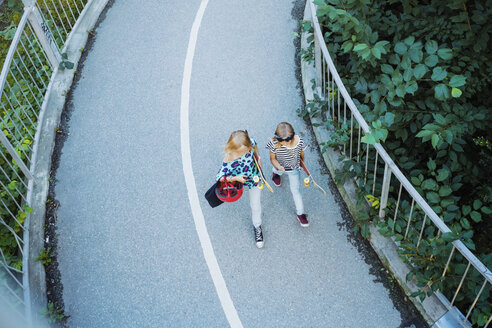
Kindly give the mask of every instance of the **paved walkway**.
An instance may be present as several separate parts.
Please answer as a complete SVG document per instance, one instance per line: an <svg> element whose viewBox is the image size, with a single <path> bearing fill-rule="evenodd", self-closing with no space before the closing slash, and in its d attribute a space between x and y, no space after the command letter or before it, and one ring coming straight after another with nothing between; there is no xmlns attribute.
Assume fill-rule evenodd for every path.
<svg viewBox="0 0 492 328"><path fill-rule="evenodd" d="M304 189L304 201L312 225L302 229L295 219L293 203L287 183L271 194L265 188L262 195L265 248L255 248L247 194L238 202L211 209L202 196L211 184L223 157L223 147L231 131L246 128L259 143L267 174L272 175L265 144L279 121L289 121L310 145L305 156L313 172L327 189L326 177L320 173L319 156L308 128L294 111L303 104L295 74L295 49L291 32L296 30L297 18L291 15L294 4L290 1L256 0L249 1L223 0L199 1L124 0L115 2L98 28L96 40L85 61L80 80L74 90L69 136L64 145L57 176L56 196L61 205L58 214L58 257L64 290L65 309L70 327L223 327L236 324L250 327L399 327L402 321L400 312L394 308L387 289L372 275L362 256L347 240L347 233L336 225L343 220L332 195L324 196L313 189ZM189 93L189 122L180 121L187 92L182 87L189 47L190 35L196 46L194 54ZM188 128L192 170L183 173L182 150L187 147L182 138ZM202 214L215 258L206 249L206 239L199 240L195 223L199 221ZM194 184L197 190L199 206L193 204ZM200 6L203 19L197 17ZM194 21L199 30L192 31Z"/></svg>

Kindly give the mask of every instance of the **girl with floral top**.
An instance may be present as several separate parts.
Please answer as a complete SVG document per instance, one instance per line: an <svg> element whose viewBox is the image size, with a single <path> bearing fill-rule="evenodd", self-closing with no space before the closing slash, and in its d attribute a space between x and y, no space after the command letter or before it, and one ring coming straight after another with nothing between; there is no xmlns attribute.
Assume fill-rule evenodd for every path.
<svg viewBox="0 0 492 328"><path fill-rule="evenodd" d="M281 186L281 176L286 173L289 177L290 189L293 196L297 214L298 221L302 227L309 227L306 213L305 215L303 202L300 190L300 160L304 161L304 151L306 145L301 137L296 135L291 124L282 121L277 127L274 137L267 143L266 147L270 152L270 160L273 166L273 174L272 178L274 185Z"/></svg>
<svg viewBox="0 0 492 328"><path fill-rule="evenodd" d="M225 147L225 154L223 163L216 177L217 181L225 176L227 180L231 182L236 181L240 182L249 187L249 193L256 246L260 249L264 244L262 230L261 226L262 222L261 217L262 213L261 204L261 191L258 187L258 183L253 180L260 181L260 174L255 164L253 156L255 155L261 168L262 166L261 160L259 156L258 148L254 139L250 138L247 131L238 130L232 133Z"/></svg>

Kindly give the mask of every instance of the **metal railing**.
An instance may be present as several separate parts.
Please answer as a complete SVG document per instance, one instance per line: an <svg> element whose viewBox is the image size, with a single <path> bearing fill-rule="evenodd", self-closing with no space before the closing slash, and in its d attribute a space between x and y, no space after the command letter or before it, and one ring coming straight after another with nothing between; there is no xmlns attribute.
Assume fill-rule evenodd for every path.
<svg viewBox="0 0 492 328"><path fill-rule="evenodd" d="M326 115L339 126L344 125L349 132L350 138L343 146L343 152L348 157L364 165L364 186L368 183L372 184L372 195L380 191L379 217L383 220L388 209L388 198L391 190L398 191L393 210L393 232L397 225L396 222L402 218L401 208L404 203L408 205L403 217L407 225L402 227L401 232L404 236L403 240L410 238L415 238L418 250L422 243L424 230L437 228L436 237L451 231L448 227L419 193L390 157L381 144L377 143L373 146L360 142L365 133L369 133L369 126L360 113L346 89L329 54L316 13L316 7L313 0L309 0L314 31L314 64L316 72L316 92L321 99L326 102L327 110ZM492 272L459 240L454 240L446 264L442 269L442 278L444 278L452 261L460 261L467 265L457 289L451 292L454 296L450 302L442 293L436 293L446 307L455 315L457 320L464 326L469 325L468 319L481 295L487 285L492 285ZM455 300L471 267L475 268L484 280L473 302L463 315L456 310ZM488 327L492 320L491 315L484 327ZM456 249L461 256L457 260ZM397 180L392 180L393 175Z"/></svg>
<svg viewBox="0 0 492 328"><path fill-rule="evenodd" d="M56 73L72 31L92 0L38 0L24 2L24 11L4 62L0 78L0 154L0 185L2 189L0 201L0 235L10 235L11 245L0 245L0 287L0 298L18 314L20 318L30 324L31 310L28 273L29 219L32 189L35 182L33 176L39 137L42 129L41 125L53 79Z"/></svg>

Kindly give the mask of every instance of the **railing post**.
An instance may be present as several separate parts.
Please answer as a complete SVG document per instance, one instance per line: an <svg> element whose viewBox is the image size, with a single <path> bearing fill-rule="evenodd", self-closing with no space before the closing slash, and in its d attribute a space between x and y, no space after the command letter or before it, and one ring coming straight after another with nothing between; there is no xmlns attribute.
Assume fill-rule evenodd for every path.
<svg viewBox="0 0 492 328"><path fill-rule="evenodd" d="M320 88L322 81L322 64L321 49L319 44L320 40L318 40L318 38L316 34L314 34L314 57L315 61L316 79L316 86Z"/></svg>
<svg viewBox="0 0 492 328"><path fill-rule="evenodd" d="M385 161L384 179L383 177L382 191L381 195L380 204L379 215L380 219L383 219L385 215L385 209L387 206L387 202L389 193L389 189L391 178L391 170L388 164Z"/></svg>
<svg viewBox="0 0 492 328"><path fill-rule="evenodd" d="M38 38L53 68L53 69L57 68L61 60L61 56L59 52L54 43L53 37L41 16L37 7L33 3L28 19Z"/></svg>

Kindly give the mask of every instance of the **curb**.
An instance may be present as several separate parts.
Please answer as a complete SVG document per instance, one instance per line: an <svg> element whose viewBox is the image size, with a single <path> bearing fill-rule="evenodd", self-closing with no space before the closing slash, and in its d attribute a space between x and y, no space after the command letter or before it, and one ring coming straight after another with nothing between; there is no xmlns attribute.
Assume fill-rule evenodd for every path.
<svg viewBox="0 0 492 328"><path fill-rule="evenodd" d="M33 210L30 214L29 231L29 260L28 272L31 303L32 307L31 314L34 323L39 323L45 319L40 310L47 307L47 293L45 268L41 262L34 261L44 246L44 231L46 204L48 194L52 155L55 143L55 129L59 124L67 93L70 89L73 82L79 61L82 55L81 49L85 46L89 35L88 31L93 28L109 0L94 0L89 5L86 12L74 28L64 49L70 59L76 66L70 70L57 70L52 80L52 86L47 96L46 111L40 123L41 132L38 142L38 155L33 174L35 182L33 188L31 202L31 206Z"/></svg>
<svg viewBox="0 0 492 328"><path fill-rule="evenodd" d="M438 298L436 295L427 296L422 303L418 298L408 296L413 292L419 289L413 280L406 283L406 275L410 270L410 266L402 262L398 254L398 248L391 238L382 236L373 224L370 224L370 236L368 240L384 266L391 272L404 292L413 303L426 322L431 326L447 313L447 309ZM356 186L354 181L350 180L345 182L343 185L335 183L351 215L356 216L358 212L356 205ZM311 86L311 80L315 79L316 74L314 64L301 60L301 68L302 82L306 105L310 99L314 99L314 92ZM340 155L330 147L322 155L325 163L329 170L332 177L334 177L336 169L343 167L339 161ZM317 141L319 145L330 139L329 131L323 128L324 125L320 118L309 118ZM311 21L311 14L309 0L306 3L303 20ZM307 35L303 32L301 38L301 48L307 48ZM322 126L315 126L320 123Z"/></svg>

